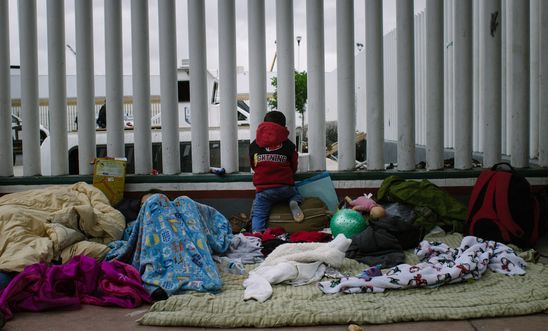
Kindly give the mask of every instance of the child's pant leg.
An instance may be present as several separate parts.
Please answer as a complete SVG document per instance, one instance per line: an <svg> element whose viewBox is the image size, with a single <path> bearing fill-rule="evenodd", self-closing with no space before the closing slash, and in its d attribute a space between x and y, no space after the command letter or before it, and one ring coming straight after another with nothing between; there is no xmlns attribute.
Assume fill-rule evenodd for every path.
<svg viewBox="0 0 548 331"><path fill-rule="evenodd" d="M303 199L294 186L284 186L280 187L267 189L257 193L253 203L251 215L252 223L252 231L264 231L269 218L270 210L273 204L280 201L290 201L294 200L301 204Z"/></svg>
<svg viewBox="0 0 548 331"><path fill-rule="evenodd" d="M260 232L265 230L269 215L272 203L267 193L262 191L256 193L256 196L253 202L251 214L252 230L254 232Z"/></svg>
<svg viewBox="0 0 548 331"><path fill-rule="evenodd" d="M293 192L293 194L289 197L289 201L295 201L299 203L300 205L303 201L303 197L300 194L296 188L296 187L292 186L294 187L290 187L290 188Z"/></svg>

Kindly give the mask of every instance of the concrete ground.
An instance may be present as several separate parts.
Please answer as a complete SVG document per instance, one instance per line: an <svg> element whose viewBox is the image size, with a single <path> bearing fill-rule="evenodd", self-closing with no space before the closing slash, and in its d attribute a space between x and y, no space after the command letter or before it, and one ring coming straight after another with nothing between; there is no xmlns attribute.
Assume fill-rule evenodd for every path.
<svg viewBox="0 0 548 331"><path fill-rule="evenodd" d="M144 326L138 325L135 321L147 311L150 306L142 306L136 309L108 308L88 305L84 305L81 309L70 311L54 311L34 313L16 313L15 318L7 323L2 331L24 331L31 330L52 331L56 330L111 331L141 330L145 331L184 330L188 331L207 330L206 328L195 328ZM548 330L548 313L514 317L465 320L457 321L435 321L400 323L377 325L361 325L362 330L387 331L443 330L452 331L473 331L484 330L517 331L523 330L532 331ZM276 330L292 330L296 331L321 330L349 330L348 325L334 325L332 326L304 327L284 327ZM257 331L273 330L266 328L247 329ZM244 329L214 329L218 330L246 330Z"/></svg>
<svg viewBox="0 0 548 331"><path fill-rule="evenodd" d="M208 330L204 328L140 326L135 321L148 311L149 305L142 306L134 309L128 309L83 305L81 309L73 310L59 310L44 312L17 312L14 318L5 325L2 331L25 331L30 330L53 331L60 330L67 331L71 330L84 331L114 331L137 330L151 331L160 330L169 330L173 329L191 331ZM383 331L417 331L421 330L474 331L484 330L511 331L543 331L548 330L548 311L537 314L522 316L450 321L433 321L398 323L377 325L362 325L360 330ZM305 327L284 327L277 330L307 331L312 330L351 330L348 325L333 325L329 326ZM539 242L536 248L541 256L539 260L540 263L548 264L548 233ZM248 328L248 330L273 330L265 328ZM215 329L218 330L246 330L242 329Z"/></svg>

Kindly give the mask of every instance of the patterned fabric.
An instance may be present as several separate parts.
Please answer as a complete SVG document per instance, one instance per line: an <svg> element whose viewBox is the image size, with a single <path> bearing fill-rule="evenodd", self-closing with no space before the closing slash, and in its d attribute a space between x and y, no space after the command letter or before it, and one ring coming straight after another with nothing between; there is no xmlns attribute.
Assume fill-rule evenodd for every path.
<svg viewBox="0 0 548 331"><path fill-rule="evenodd" d="M349 293L372 292L382 292L386 289L401 289L415 287L437 287L447 284L480 279L487 269L507 275L524 275L527 264L522 258L516 255L512 249L505 245L494 241L486 241L472 236L468 236L463 239L459 248L451 248L447 245L439 242L422 241L415 251L416 255L424 261L415 265L401 264L385 271L382 276L373 277L369 280L355 277L344 278L331 281L320 282L319 287L325 293L335 293L340 292Z"/></svg>
<svg viewBox="0 0 548 331"><path fill-rule="evenodd" d="M232 239L230 224L224 216L212 207L198 203L187 197L179 197L171 202L165 195L155 194L148 199L142 207L133 230L127 242L116 242L111 245L112 251L107 255L107 259L119 259L130 263L139 270L145 286L150 293L160 287L169 295L179 294L186 290L207 291L215 291L221 288L222 282L216 265L212 258L213 253L222 253L226 251Z"/></svg>
<svg viewBox="0 0 548 331"><path fill-rule="evenodd" d="M532 251L519 253L528 263L526 274L518 277L511 277L487 270L480 281L469 281L436 288L411 288L404 291L391 291L361 295L347 295L340 293L333 295L326 295L318 289L317 283L297 287L281 284L275 286L275 295L263 303L252 301L245 302L241 300L245 289L241 286L246 276L223 273L223 291L215 295L192 292L170 297L166 300L155 303L150 309L137 323L145 325L200 327L205 329L254 327L259 328L348 324L370 324L393 323L410 321L455 320L521 315L542 312L548 308L548 266L534 263ZM341 273L348 275L356 275L368 266L351 259L345 259L343 264L339 269ZM452 247L458 247L463 239L461 234L427 236L429 240L442 241ZM406 263L413 265L419 263L417 256L411 251L406 251ZM255 266L249 265L246 269L251 270Z"/></svg>

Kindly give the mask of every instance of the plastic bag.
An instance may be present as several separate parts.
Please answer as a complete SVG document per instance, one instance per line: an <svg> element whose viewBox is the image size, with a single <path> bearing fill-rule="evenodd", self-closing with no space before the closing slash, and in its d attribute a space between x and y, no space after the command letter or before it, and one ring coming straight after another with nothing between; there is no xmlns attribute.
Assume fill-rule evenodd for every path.
<svg viewBox="0 0 548 331"><path fill-rule="evenodd" d="M303 198L310 197L318 197L324 202L331 213L335 213L337 211L338 199L336 191L332 181L328 172L324 172L317 175L296 183L296 188Z"/></svg>

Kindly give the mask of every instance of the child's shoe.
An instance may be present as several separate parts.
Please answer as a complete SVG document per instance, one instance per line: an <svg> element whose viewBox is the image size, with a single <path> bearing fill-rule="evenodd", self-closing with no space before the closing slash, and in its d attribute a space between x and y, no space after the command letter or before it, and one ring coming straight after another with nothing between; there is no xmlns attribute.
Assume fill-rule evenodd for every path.
<svg viewBox="0 0 548 331"><path fill-rule="evenodd" d="M299 206L298 202L294 200L291 200L289 204L290 208L293 218L296 222L300 222L304 220L304 215L302 211Z"/></svg>

